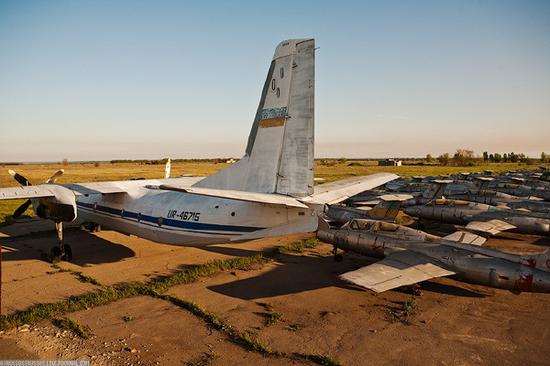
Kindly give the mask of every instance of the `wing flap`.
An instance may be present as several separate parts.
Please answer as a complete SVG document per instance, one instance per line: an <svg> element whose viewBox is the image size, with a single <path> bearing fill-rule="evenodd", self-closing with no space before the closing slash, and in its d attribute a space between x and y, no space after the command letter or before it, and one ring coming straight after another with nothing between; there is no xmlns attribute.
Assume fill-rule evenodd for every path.
<svg viewBox="0 0 550 366"><path fill-rule="evenodd" d="M276 205L283 205L288 207L305 208L309 208L306 205L291 197L277 194L271 194L250 192L230 190L225 190L195 187L183 188L174 187L169 185L160 185L159 189L174 191L198 195L214 197L242 201Z"/></svg>
<svg viewBox="0 0 550 366"><path fill-rule="evenodd" d="M451 275L456 273L443 268L432 262L430 258L408 251L402 251L392 254L381 261L353 271L342 274L340 278L344 280L376 292L382 292L402 286L409 285L433 278Z"/></svg>
<svg viewBox="0 0 550 366"><path fill-rule="evenodd" d="M502 231L509 230L516 228L516 226L510 224L504 221L496 219L494 219L487 221L471 221L466 225L466 229L479 232L483 232L488 233L492 235L496 235Z"/></svg>

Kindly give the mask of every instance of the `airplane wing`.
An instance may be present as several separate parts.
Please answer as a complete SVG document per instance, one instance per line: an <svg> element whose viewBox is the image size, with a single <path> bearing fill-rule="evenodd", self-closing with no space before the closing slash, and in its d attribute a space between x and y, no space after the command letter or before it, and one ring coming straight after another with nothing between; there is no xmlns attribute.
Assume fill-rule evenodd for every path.
<svg viewBox="0 0 550 366"><path fill-rule="evenodd" d="M366 176L354 177L320 185L314 187L314 194L310 196L300 199L301 202L313 204L330 204L337 203L360 193L383 185L390 181L397 179L399 176L395 174L385 173L377 173Z"/></svg>
<svg viewBox="0 0 550 366"><path fill-rule="evenodd" d="M305 208L309 207L294 198L289 196L274 194L259 193L242 191L226 190L194 187L182 188L176 187L169 185L160 185L159 189L181 192L198 195L222 198L232 200L252 202L275 205L281 205L289 207Z"/></svg>
<svg viewBox="0 0 550 366"><path fill-rule="evenodd" d="M504 221L496 219L485 221L479 221L477 220L471 221L466 225L466 229L479 232L483 232L488 233L492 235L496 235L502 231L508 230L516 228L516 226L510 224Z"/></svg>
<svg viewBox="0 0 550 366"><path fill-rule="evenodd" d="M177 177L179 178L158 179L136 180L114 181L79 183L63 184L63 186L83 195L96 194L103 194L126 193L132 185L138 186L152 187L156 188L160 185L164 184L168 184L172 187L179 188L187 188L199 181L203 179L203 177Z"/></svg>
<svg viewBox="0 0 550 366"><path fill-rule="evenodd" d="M455 242L476 245L481 245L485 243L486 242L486 238L484 238L478 235L476 235L472 233L461 231L457 231L453 233L442 238L444 240L454 241Z"/></svg>
<svg viewBox="0 0 550 366"><path fill-rule="evenodd" d="M21 199L43 198L48 197L53 197L56 195L46 187L42 186L22 186L20 187L0 188L0 200Z"/></svg>
<svg viewBox="0 0 550 366"><path fill-rule="evenodd" d="M456 274L454 272L447 270L432 262L430 258L410 251L404 250L390 255L381 261L341 275L339 277L344 280L376 292L382 292L402 286L409 285L433 278Z"/></svg>

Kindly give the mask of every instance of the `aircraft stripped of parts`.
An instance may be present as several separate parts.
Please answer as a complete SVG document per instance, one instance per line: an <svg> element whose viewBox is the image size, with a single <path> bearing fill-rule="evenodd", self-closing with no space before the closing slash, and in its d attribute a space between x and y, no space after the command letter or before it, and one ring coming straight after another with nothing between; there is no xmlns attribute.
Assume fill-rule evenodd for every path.
<svg viewBox="0 0 550 366"><path fill-rule="evenodd" d="M457 232L445 237L438 238L420 231L394 224L369 220L353 220L339 229L331 229L326 222L321 221L317 235L321 240L331 244L338 248L382 259L378 262L344 274L339 277L344 280L376 292L381 292L438 277L454 275L468 282L519 292L550 292L550 248L537 255L517 255L481 247L485 239L471 233Z"/></svg>
<svg viewBox="0 0 550 366"><path fill-rule="evenodd" d="M24 177L14 172L14 177L22 187L0 189L0 199L27 199L26 203L14 212L14 216L21 215L30 204L39 217L53 220L57 227L59 245L52 249L52 260L71 259L71 249L62 240L62 223L76 220L95 223L125 233L164 243L190 245L228 242L315 231L318 224L318 217L326 203L337 203L363 191L377 187L397 178L394 174L382 173L314 186L314 60L315 44L313 38L282 41L276 48L262 91L260 101L248 140L244 156L236 163L208 177L189 177L169 178L168 166L165 179L157 179L66 184L55 184L55 179L62 175L61 170L43 184L33 185Z"/></svg>
<svg viewBox="0 0 550 366"><path fill-rule="evenodd" d="M452 224L466 225L467 230L493 235L509 230L527 234L550 235L550 203L539 197L520 197L501 192L497 185L492 189L486 189L489 182L499 179L500 177L474 176L472 181L439 177L402 179L391 182L384 187L393 191L370 190L346 201L357 207L331 206L325 210L326 217L334 222L342 224L353 218L372 218L393 222L402 209L409 216ZM520 189L527 192L533 187L539 187L539 191L543 191L548 182L540 178L535 182L528 181L529 186ZM406 188L411 182L418 191L414 192ZM396 192L395 189L404 189ZM510 179L506 175L504 179Z"/></svg>

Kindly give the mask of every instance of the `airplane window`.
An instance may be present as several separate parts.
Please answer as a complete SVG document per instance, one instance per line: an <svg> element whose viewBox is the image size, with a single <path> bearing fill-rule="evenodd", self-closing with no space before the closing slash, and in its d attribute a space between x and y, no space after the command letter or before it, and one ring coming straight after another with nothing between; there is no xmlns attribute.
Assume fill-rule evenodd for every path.
<svg viewBox="0 0 550 366"><path fill-rule="evenodd" d="M284 68L281 67L280 70L280 78L282 79L284 76Z"/></svg>
<svg viewBox="0 0 550 366"><path fill-rule="evenodd" d="M271 83L271 87L272 91L275 91L276 87L276 82L274 78L273 78Z"/></svg>
<svg viewBox="0 0 550 366"><path fill-rule="evenodd" d="M138 213L137 216L137 221L140 222L141 220L141 213Z"/></svg>
<svg viewBox="0 0 550 366"><path fill-rule="evenodd" d="M280 95L280 88L277 88L276 93L276 94L279 99Z"/></svg>
<svg viewBox="0 0 550 366"><path fill-rule="evenodd" d="M121 209L121 217L124 217L124 209Z"/></svg>
<svg viewBox="0 0 550 366"><path fill-rule="evenodd" d="M235 212L231 212L231 216L235 216Z"/></svg>
<svg viewBox="0 0 550 366"><path fill-rule="evenodd" d="M158 226L162 226L163 222L163 218L161 217L159 217L158 220Z"/></svg>

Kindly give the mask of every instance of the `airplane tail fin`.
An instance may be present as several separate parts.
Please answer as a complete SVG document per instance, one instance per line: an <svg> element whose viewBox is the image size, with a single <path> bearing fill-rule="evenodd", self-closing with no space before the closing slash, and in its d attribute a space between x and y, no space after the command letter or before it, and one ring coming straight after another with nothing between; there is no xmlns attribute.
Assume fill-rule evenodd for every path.
<svg viewBox="0 0 550 366"><path fill-rule="evenodd" d="M308 196L313 193L314 178L313 174L314 152L314 54L315 46L313 38L282 41L276 48L262 92L260 101L248 140L244 157L234 164L198 182L197 187L267 193L277 193L300 197Z"/></svg>
<svg viewBox="0 0 550 366"><path fill-rule="evenodd" d="M165 179L170 178L171 172L171 160L172 159L168 158L166 163L165 166L165 175L164 177Z"/></svg>
<svg viewBox="0 0 550 366"><path fill-rule="evenodd" d="M427 190L423 192L422 196L425 198L432 199L444 198L444 193L447 186L449 184L453 183L453 181L451 180L434 180L430 183L432 183Z"/></svg>

